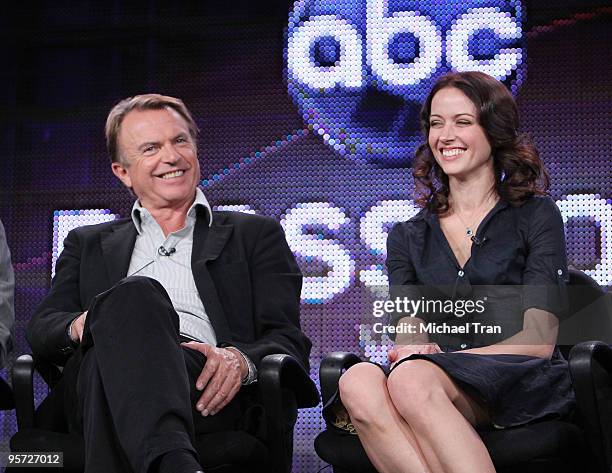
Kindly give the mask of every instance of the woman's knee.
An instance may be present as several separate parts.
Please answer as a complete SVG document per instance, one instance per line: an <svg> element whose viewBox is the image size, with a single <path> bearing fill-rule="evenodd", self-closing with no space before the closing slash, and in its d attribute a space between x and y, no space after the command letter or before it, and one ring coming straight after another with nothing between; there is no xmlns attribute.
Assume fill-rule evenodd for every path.
<svg viewBox="0 0 612 473"><path fill-rule="evenodd" d="M426 360L412 360L403 363L392 371L387 381L387 388L391 399L395 407L406 420L417 420L423 417L430 417L435 408L435 405L441 402L448 403L450 400L438 367Z"/></svg>
<svg viewBox="0 0 612 473"><path fill-rule="evenodd" d="M354 423L367 423L372 421L380 414L381 404L386 398L386 377L382 370L376 365L369 363L360 363L353 366L342 375L339 381L339 391L342 402L349 412L351 419Z"/></svg>

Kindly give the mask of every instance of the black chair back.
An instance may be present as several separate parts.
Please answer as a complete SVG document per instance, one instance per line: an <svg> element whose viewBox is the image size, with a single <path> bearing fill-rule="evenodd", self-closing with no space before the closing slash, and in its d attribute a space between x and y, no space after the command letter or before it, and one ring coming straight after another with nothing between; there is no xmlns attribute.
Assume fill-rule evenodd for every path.
<svg viewBox="0 0 612 473"><path fill-rule="evenodd" d="M569 268L569 284L567 293L570 316L560 322L557 344L564 357L568 359L571 348L578 343L594 340L598 340L608 343L612 343L612 306L609 296L594 279L578 269Z"/></svg>

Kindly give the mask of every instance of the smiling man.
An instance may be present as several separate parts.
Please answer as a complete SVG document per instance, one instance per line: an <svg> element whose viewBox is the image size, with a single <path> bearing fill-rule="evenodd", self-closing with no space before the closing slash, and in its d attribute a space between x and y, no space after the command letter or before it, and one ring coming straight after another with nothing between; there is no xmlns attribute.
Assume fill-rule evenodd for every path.
<svg viewBox="0 0 612 473"><path fill-rule="evenodd" d="M200 169L197 154L197 126L182 100L150 93L125 99L111 109L105 129L112 171L137 198L130 218L76 229L68 234L50 291L29 323L27 337L35 354L65 366L60 395L50 396L51 402L64 401L69 430L84 433L87 472L202 472L193 442L195 434L248 428L254 424L248 413L257 401L248 386L257 380L257 366L266 354L290 353L307 368L311 344L299 326L301 274L279 224L268 217L213 211L199 187Z"/></svg>

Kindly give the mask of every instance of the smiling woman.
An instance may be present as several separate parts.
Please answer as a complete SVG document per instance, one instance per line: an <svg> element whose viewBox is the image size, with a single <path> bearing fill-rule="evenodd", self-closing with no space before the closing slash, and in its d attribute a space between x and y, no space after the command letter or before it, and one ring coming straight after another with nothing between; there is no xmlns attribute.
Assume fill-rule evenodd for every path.
<svg viewBox="0 0 612 473"><path fill-rule="evenodd" d="M458 179L465 179L468 174L481 169L484 164L487 172L492 175L491 148L483 128L478 124L478 113L475 106L465 94L456 88L446 88L439 91L432 100L432 112L430 116L429 146L437 163L447 176L452 176Z"/></svg>
<svg viewBox="0 0 612 473"><path fill-rule="evenodd" d="M547 187L546 172L533 145L518 132L518 114L513 98L502 83L478 71L449 74L439 79L426 100L421 117L426 142L419 148L413 171L422 209L416 216L394 226L387 239L387 265L391 297L424 292L449 302L477 296L483 289L488 296L491 286L524 286L517 306L488 304L480 316L462 318L464 314L457 305L448 317L421 310L408 316L394 314L395 346L389 353L390 371L370 363L358 363L346 371L339 380L340 405L329 402L323 412L332 423L334 414L345 427L342 405L346 410L365 450L377 470L382 473L401 472L494 473L495 467L475 428L508 428L550 417L564 417L572 411L574 398L566 362L555 347L559 320L567 314L561 303L567 277L563 221L552 199L543 196ZM499 334L499 338L482 338L474 334ZM502 329L497 323L502 320L512 321ZM448 334L463 335L452 339L443 337Z"/></svg>
<svg viewBox="0 0 612 473"><path fill-rule="evenodd" d="M449 210L449 175L460 177L468 171L480 168L477 164L488 161L487 167L492 166L495 191L501 198L514 205L519 205L532 195L544 195L549 183L548 174L541 161L537 150L527 135L519 133L519 116L516 104L508 89L494 78L479 72L448 74L437 82L424 104L421 113L421 126L428 141L417 149L413 169L418 204L438 214L442 214ZM478 149L478 155L472 154Z"/></svg>

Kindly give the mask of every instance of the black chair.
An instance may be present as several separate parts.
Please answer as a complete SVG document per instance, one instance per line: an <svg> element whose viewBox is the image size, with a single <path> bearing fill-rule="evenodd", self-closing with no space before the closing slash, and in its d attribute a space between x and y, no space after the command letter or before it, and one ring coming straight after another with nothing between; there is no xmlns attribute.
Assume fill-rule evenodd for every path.
<svg viewBox="0 0 612 473"><path fill-rule="evenodd" d="M548 420L523 426L501 430L483 430L479 432L491 456L498 473L612 473L612 347L602 342L581 342L572 347L569 356L569 367L577 402L577 408L573 420ZM367 457L357 436L342 432L335 428L329 427L315 438L315 449L319 457L333 466L334 473L378 473ZM580 271L571 269L570 274L570 310L572 314L595 313L606 327L612 319L609 298L595 281ZM324 406L336 392L340 375L351 366L361 361L357 355L343 352L334 352L324 358L320 367L320 382ZM569 347L560 347L564 352Z"/></svg>
<svg viewBox="0 0 612 473"><path fill-rule="evenodd" d="M266 356L262 361L258 374L257 386L265 412L265 438L258 438L245 432L232 431L196 436L196 446L206 472L223 473L271 472L290 473L293 453L293 429L299 408L314 407L319 403L319 395L315 385L301 365L290 355L277 354ZM84 468L84 439L77 435L40 428L34 407L33 375L36 370L50 386L55 385L61 377L61 371L42 360L34 360L31 355L21 355L13 366L13 377L18 431L11 439L10 444L12 452L63 452L63 472L82 472ZM59 423L63 413L56 413ZM44 424L49 425L49 417ZM42 472L50 470L45 467Z"/></svg>

